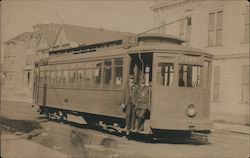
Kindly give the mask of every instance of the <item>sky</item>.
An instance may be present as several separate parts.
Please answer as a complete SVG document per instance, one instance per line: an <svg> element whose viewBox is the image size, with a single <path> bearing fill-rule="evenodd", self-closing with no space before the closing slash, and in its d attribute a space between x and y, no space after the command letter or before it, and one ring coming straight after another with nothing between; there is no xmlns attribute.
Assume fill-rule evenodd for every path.
<svg viewBox="0 0 250 158"><path fill-rule="evenodd" d="M33 26L39 23L64 23L68 24L99 28L108 29L119 31L125 31L137 33L142 32L149 29L153 27L153 13L150 7L154 4L153 0L92 0L93 1L87 0L3 0L1 6L1 57L3 57L4 47L3 41L4 42L24 32L32 31L32 26Z"/></svg>
<svg viewBox="0 0 250 158"><path fill-rule="evenodd" d="M115 30L121 31L140 32L144 31L153 27L153 13L149 7L153 5L153 1L124 1L126 0L115 1L107 0L97 1L63 0L26 0L18 1L10 0L6 0L2 2L2 12L1 16L2 28L2 40L5 41L23 32L32 31L32 26L39 23L62 23L85 26L99 28Z"/></svg>

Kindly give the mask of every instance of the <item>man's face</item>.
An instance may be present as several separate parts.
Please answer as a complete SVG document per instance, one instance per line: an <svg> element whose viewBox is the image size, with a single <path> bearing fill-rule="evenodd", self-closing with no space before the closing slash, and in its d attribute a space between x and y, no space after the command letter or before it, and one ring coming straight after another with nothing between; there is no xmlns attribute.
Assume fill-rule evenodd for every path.
<svg viewBox="0 0 250 158"><path fill-rule="evenodd" d="M143 83L141 83L141 87L144 87L146 85Z"/></svg>
<svg viewBox="0 0 250 158"><path fill-rule="evenodd" d="M134 80L132 79L130 79L129 83L131 86L134 85Z"/></svg>

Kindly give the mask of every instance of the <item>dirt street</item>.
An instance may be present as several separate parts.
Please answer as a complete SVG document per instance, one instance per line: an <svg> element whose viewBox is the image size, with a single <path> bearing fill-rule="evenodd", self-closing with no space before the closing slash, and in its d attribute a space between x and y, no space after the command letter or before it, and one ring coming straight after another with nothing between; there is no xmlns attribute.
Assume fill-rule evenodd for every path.
<svg viewBox="0 0 250 158"><path fill-rule="evenodd" d="M10 134L13 135L18 135L19 138L44 146L54 151L67 155L70 157L96 158L100 157L105 158L141 158L139 157L148 158L154 158L160 157L162 158L171 157L182 158L180 157L215 158L219 157L221 158L225 157L229 158L245 158L249 156L249 135L235 133L224 130L214 130L209 136L208 142L203 140L160 140L152 142L147 142L147 140L140 135L131 140L128 139L116 133L109 133L97 127L93 127L88 125L68 124L63 124L56 121L46 119L32 108L31 104L22 102L2 101L1 108L1 117L2 133L1 142L2 148L6 149L2 153L12 152L10 147L8 151L4 146L8 140L3 140L3 137ZM28 149L37 153L38 149ZM16 157L22 155L21 153L17 153Z"/></svg>

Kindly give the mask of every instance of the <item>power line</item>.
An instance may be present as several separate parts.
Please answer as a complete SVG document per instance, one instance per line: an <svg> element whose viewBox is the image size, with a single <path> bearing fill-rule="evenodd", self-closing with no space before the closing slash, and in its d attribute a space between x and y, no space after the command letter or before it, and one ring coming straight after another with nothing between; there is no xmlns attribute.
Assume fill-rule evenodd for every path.
<svg viewBox="0 0 250 158"><path fill-rule="evenodd" d="M66 24L64 20L56 13L56 17L57 17L61 20L63 24Z"/></svg>
<svg viewBox="0 0 250 158"><path fill-rule="evenodd" d="M166 24L164 24L160 26L147 30L138 34L139 35L152 31L158 29L172 24L183 20L188 19L188 17L184 17L184 18L179 19Z"/></svg>

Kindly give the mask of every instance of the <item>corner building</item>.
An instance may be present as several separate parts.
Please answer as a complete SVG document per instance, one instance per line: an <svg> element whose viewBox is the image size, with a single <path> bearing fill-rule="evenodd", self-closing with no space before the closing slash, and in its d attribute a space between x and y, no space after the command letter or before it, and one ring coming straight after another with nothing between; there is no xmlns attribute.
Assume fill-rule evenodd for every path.
<svg viewBox="0 0 250 158"><path fill-rule="evenodd" d="M186 40L186 45L188 45L206 50L214 55L211 86L211 120L217 120L245 124L249 124L249 5L248 1L243 0L235 1L227 1L219 0L215 1L205 0L165 0L161 1L155 1L155 4L151 8L154 15L154 23L155 27L177 21L170 25L167 25L156 30L155 31L160 33L174 35L182 38Z"/></svg>

